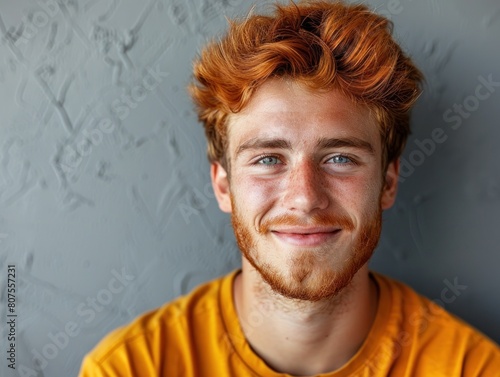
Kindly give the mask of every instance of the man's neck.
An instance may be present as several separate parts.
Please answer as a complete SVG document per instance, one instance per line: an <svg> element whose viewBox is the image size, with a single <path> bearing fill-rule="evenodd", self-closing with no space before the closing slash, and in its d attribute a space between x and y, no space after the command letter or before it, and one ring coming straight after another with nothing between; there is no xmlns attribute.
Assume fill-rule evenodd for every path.
<svg viewBox="0 0 500 377"><path fill-rule="evenodd" d="M369 332L376 315L378 299L377 286L370 278L367 265L360 269L351 282L339 295L326 301L318 302L311 302L292 300L277 294L271 290L268 284L263 281L259 273L243 258L242 273L237 276L234 283L234 302L242 329L248 342L256 354L264 360L274 371L296 375L314 375L333 371L345 365L361 347Z"/></svg>

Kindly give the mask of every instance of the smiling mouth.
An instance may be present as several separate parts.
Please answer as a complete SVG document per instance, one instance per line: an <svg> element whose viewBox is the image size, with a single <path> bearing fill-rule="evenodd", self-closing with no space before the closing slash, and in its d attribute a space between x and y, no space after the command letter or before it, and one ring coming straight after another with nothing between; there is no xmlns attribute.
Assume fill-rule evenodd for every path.
<svg viewBox="0 0 500 377"><path fill-rule="evenodd" d="M291 230L279 230L271 231L279 240L285 243L296 246L319 246L338 237L342 229L322 230Z"/></svg>

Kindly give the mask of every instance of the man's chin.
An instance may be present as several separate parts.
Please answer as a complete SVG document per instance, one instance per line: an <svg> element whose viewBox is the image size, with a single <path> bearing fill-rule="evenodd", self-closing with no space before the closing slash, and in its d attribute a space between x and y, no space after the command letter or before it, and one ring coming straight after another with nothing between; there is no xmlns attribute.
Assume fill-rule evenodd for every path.
<svg viewBox="0 0 500 377"><path fill-rule="evenodd" d="M306 266L295 265L284 271L266 266L254 266L261 277L265 281L272 291L288 299L315 302L331 299L339 295L349 284L361 266L350 266L342 271L324 270L324 267L307 268Z"/></svg>
<svg viewBox="0 0 500 377"><path fill-rule="evenodd" d="M276 293L288 299L312 302L317 302L332 299L336 297L348 286L351 279L346 280L348 281L338 282L332 282L328 285L322 284L294 284L289 283L286 285L269 284L272 290Z"/></svg>

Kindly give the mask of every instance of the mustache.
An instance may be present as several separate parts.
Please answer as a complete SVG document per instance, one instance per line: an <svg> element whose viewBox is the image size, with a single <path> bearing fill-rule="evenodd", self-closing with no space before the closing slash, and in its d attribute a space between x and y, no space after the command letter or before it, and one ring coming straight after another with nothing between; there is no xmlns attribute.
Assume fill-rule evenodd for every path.
<svg viewBox="0 0 500 377"><path fill-rule="evenodd" d="M344 214L328 213L317 213L307 218L305 218L290 214L285 214L277 216L264 220L260 225L258 229L259 233L266 233L275 228L282 226L313 227L313 226L330 227L336 227L351 231L354 231L354 224L350 217Z"/></svg>

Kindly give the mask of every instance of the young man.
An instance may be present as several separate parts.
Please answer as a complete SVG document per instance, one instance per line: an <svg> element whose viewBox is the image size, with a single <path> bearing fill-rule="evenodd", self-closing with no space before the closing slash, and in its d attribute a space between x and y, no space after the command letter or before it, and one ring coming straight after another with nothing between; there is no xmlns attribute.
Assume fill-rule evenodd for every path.
<svg viewBox="0 0 500 377"><path fill-rule="evenodd" d="M240 22L233 22L226 37L207 46L196 64L191 91L207 136L212 182L220 208L230 214L242 257L242 269L197 288L194 292L145 315L106 338L84 361L80 376L409 376L500 376L500 350L492 341L399 282L369 271L367 265L381 233L381 212L393 205L397 192L398 160L409 132L409 112L420 93L421 74L391 37L389 22L360 5L318 1L278 7L274 16L253 15Z"/></svg>

